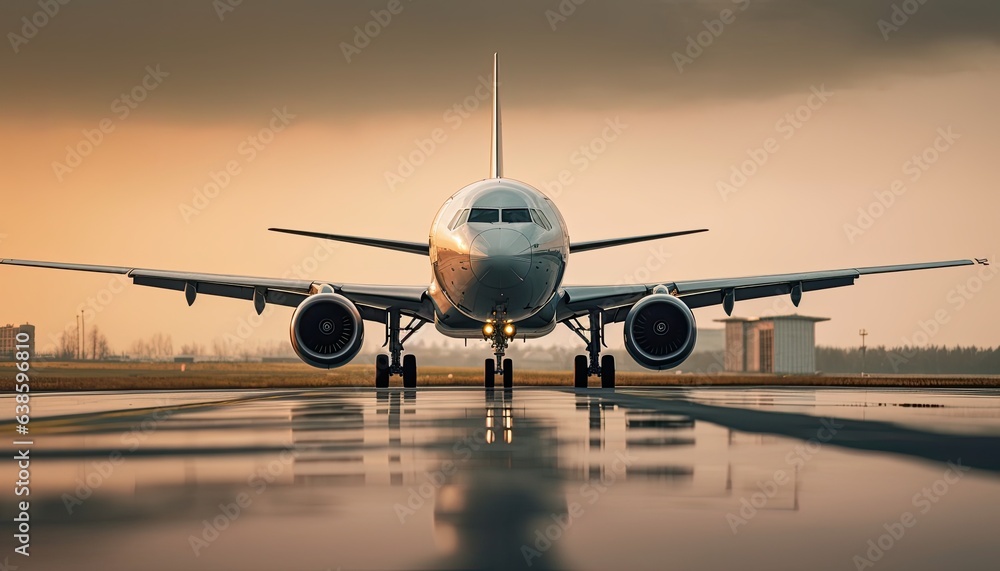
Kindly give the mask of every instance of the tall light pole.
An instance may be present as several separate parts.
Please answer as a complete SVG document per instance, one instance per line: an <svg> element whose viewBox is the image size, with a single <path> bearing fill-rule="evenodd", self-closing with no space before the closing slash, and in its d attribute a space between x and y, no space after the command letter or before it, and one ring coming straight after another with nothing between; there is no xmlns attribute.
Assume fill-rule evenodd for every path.
<svg viewBox="0 0 1000 571"><path fill-rule="evenodd" d="M861 366L861 376L864 377L865 365L866 347L865 342L865 338L868 334L867 330L862 328L859 332L862 341L861 350L862 361Z"/></svg>
<svg viewBox="0 0 1000 571"><path fill-rule="evenodd" d="M80 353L81 360L85 359L85 352L86 354L85 345L85 334L84 311L81 309L80 322L81 350Z"/></svg>

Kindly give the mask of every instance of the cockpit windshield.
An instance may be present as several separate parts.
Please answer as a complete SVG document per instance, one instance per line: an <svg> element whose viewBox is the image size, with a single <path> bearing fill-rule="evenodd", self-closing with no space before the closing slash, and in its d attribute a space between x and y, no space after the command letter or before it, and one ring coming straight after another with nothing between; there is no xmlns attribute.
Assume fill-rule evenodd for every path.
<svg viewBox="0 0 1000 571"><path fill-rule="evenodd" d="M472 208L462 210L456 213L448 227L453 230L467 223L533 223L547 230L551 229L552 225L540 210L525 208Z"/></svg>
<svg viewBox="0 0 1000 571"><path fill-rule="evenodd" d="M472 208L468 220L469 223L495 223L499 221L499 210L492 208Z"/></svg>
<svg viewBox="0 0 1000 571"><path fill-rule="evenodd" d="M502 210L502 221L506 223L531 223L532 221L528 208L506 208Z"/></svg>

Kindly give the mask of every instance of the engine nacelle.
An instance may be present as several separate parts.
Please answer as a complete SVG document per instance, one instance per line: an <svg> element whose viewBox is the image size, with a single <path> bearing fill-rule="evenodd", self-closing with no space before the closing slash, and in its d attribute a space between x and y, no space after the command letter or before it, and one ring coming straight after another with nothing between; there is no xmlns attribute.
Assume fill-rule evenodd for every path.
<svg viewBox="0 0 1000 571"><path fill-rule="evenodd" d="M319 293L307 297L295 310L291 318L290 331L291 343L296 353L304 362L315 367L328 369L338 367L347 363L355 357L362 347L364 334L363 322L358 308L348 299L336 293Z"/></svg>
<svg viewBox="0 0 1000 571"><path fill-rule="evenodd" d="M672 368L682 363L693 351L697 335L696 322L693 314L684 302L672 295L660 293L647 296L635 304L626 315L624 326L624 334L626 349L635 361L647 368L657 370Z"/></svg>

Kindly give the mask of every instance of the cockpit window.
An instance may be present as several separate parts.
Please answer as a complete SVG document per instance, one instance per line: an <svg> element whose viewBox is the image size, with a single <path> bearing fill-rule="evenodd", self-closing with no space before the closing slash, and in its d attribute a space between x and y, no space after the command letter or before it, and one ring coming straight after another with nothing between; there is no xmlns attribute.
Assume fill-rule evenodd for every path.
<svg viewBox="0 0 1000 571"><path fill-rule="evenodd" d="M465 223L470 211L469 209L464 209L457 212L449 225L449 229L453 230L458 227Z"/></svg>
<svg viewBox="0 0 1000 571"><path fill-rule="evenodd" d="M449 225L450 229L458 228L467 222L472 223L495 223L499 222L510 223L533 223L547 230L551 230L552 226L548 219L540 210L525 208L506 208L502 209L490 208L472 208L463 210L456 214Z"/></svg>
<svg viewBox="0 0 1000 571"><path fill-rule="evenodd" d="M506 208L502 210L502 221L506 223L531 223L532 221L528 208Z"/></svg>
<svg viewBox="0 0 1000 571"><path fill-rule="evenodd" d="M533 209L532 211L535 221L535 223L547 230L551 230L552 227L550 223L547 218L541 210Z"/></svg>
<svg viewBox="0 0 1000 571"><path fill-rule="evenodd" d="M495 223L499 221L499 210L492 208L472 208L467 222L474 223Z"/></svg>

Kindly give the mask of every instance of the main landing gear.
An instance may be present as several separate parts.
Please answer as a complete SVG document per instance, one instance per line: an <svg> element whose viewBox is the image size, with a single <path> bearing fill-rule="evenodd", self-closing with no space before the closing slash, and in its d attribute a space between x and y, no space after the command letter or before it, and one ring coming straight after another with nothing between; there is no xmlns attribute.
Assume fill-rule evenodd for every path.
<svg viewBox="0 0 1000 571"><path fill-rule="evenodd" d="M375 384L376 388L388 388L390 375L398 375L402 376L404 388L415 388L417 383L417 374L416 359L414 355L402 355L403 343L419 329L426 322L415 317L404 327L400 327L400 314L398 309L391 308L387 311L386 330L386 340L382 347L389 346L389 354L379 354L376 358L376 375ZM400 331L406 331L405 337L400 338Z"/></svg>
<svg viewBox="0 0 1000 571"><path fill-rule="evenodd" d="M600 356L601 346L608 347L604 343L604 326L600 310L591 310L589 314L589 328L584 328L577 319L563 322L586 343L588 355L576 355L574 362L574 387L579 388L587 388L589 376L600 376L602 388L615 388L615 361L612 355ZM589 332L589 336L584 332Z"/></svg>
<svg viewBox="0 0 1000 571"><path fill-rule="evenodd" d="M488 389L494 388L496 375L501 374L504 388L509 390L513 385L513 371L512 360L504 357L506 349L509 343L516 335L516 328L511 321L496 318L496 312L494 318L485 323L482 330L484 338L491 343L495 359L486 359L484 370L484 386Z"/></svg>

